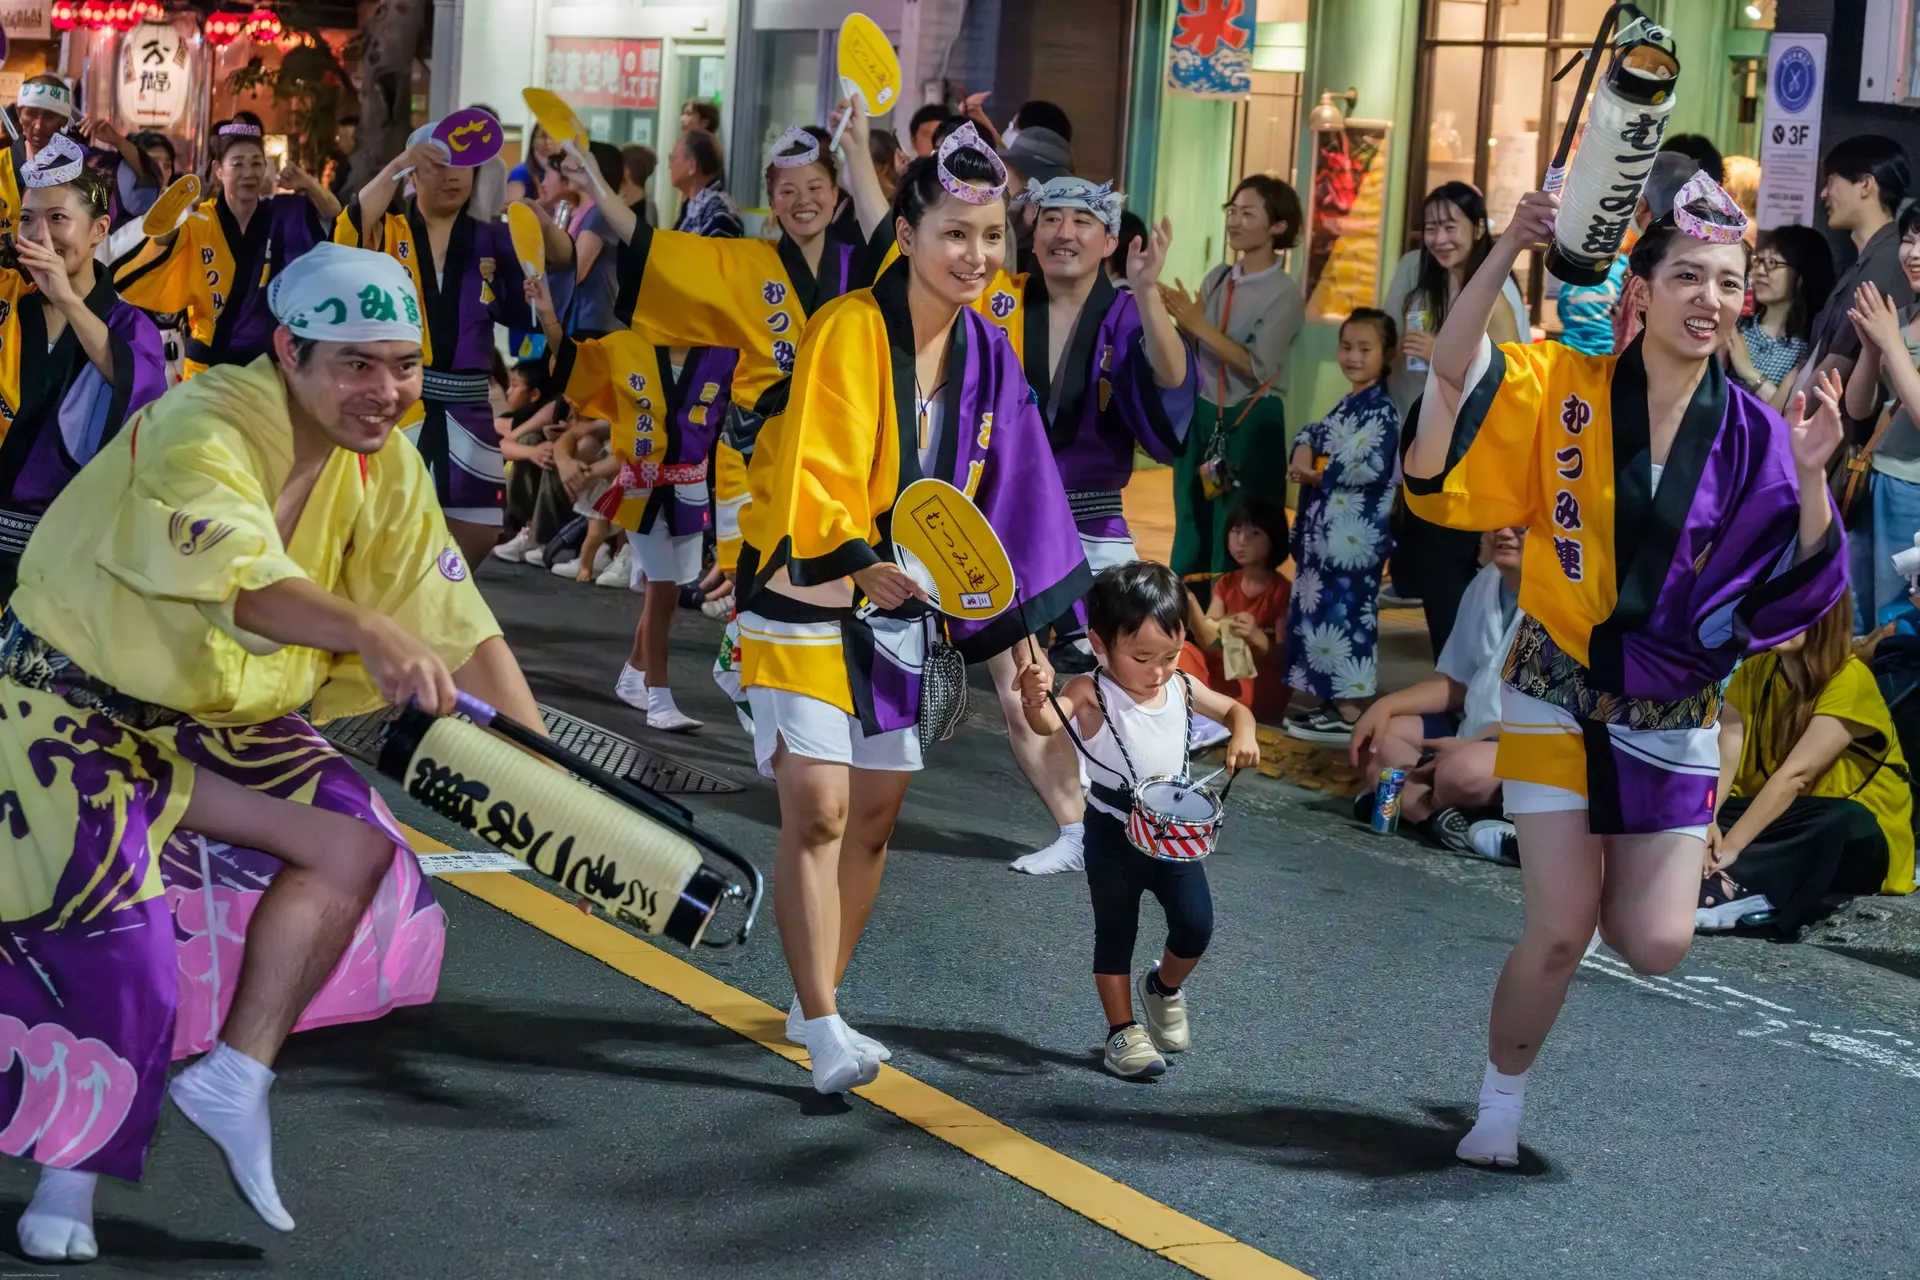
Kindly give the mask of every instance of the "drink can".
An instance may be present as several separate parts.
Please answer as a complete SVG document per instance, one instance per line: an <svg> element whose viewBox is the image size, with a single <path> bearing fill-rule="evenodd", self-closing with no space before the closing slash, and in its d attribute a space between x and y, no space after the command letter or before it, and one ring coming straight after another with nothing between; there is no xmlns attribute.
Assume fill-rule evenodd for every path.
<svg viewBox="0 0 1920 1280"><path fill-rule="evenodd" d="M1387 767L1380 770L1376 793L1376 803L1371 827L1375 833L1389 835L1397 831L1400 816L1401 796L1408 772L1400 768Z"/></svg>
<svg viewBox="0 0 1920 1280"><path fill-rule="evenodd" d="M1425 332L1427 325L1427 313L1422 310L1412 310L1405 315L1404 332ZM1426 373L1431 366L1428 361L1409 354L1405 360L1407 370L1411 373Z"/></svg>

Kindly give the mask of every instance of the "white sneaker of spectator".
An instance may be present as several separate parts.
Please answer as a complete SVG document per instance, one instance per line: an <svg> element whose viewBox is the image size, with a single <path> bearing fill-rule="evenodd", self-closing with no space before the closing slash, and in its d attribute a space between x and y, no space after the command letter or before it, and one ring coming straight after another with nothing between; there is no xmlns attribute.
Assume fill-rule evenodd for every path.
<svg viewBox="0 0 1920 1280"><path fill-rule="evenodd" d="M528 552L537 547L531 525L526 525L510 539L494 547L493 555L497 558L510 563L522 563L526 558Z"/></svg>
<svg viewBox="0 0 1920 1280"><path fill-rule="evenodd" d="M1482 857L1508 865L1519 865L1519 856L1515 828L1511 822L1494 819L1474 822L1468 830L1467 837L1473 851Z"/></svg>
<svg viewBox="0 0 1920 1280"><path fill-rule="evenodd" d="M595 584L602 587L628 589L631 572L631 553L629 547L623 539L617 552L605 568L595 577Z"/></svg>
<svg viewBox="0 0 1920 1280"><path fill-rule="evenodd" d="M523 563L531 566L545 568L546 564L545 558L546 552L545 545L536 543L528 548L523 555Z"/></svg>
<svg viewBox="0 0 1920 1280"><path fill-rule="evenodd" d="M551 571L554 575L569 578L577 578L580 570L580 561L577 554L551 567ZM603 543L596 554L592 571L595 576L605 571L612 557L612 553L608 544Z"/></svg>
<svg viewBox="0 0 1920 1280"><path fill-rule="evenodd" d="M1727 932L1736 929L1747 916L1774 911L1774 906L1765 894L1756 894L1720 903L1711 907L1696 908L1696 932Z"/></svg>

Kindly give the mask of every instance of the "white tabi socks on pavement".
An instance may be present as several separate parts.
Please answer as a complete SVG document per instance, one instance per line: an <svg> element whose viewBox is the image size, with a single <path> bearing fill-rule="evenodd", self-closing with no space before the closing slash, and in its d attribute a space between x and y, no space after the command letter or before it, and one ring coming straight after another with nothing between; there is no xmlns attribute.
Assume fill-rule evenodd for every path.
<svg viewBox="0 0 1920 1280"><path fill-rule="evenodd" d="M282 1205L273 1177L271 1128L267 1096L276 1074L269 1068L221 1041L206 1055L178 1075L170 1085L169 1094L176 1106L224 1152L236 1185L265 1222L279 1231L291 1231L296 1224Z"/></svg>
<svg viewBox="0 0 1920 1280"><path fill-rule="evenodd" d="M1056 841L1042 849L1016 859L1009 865L1013 870L1035 875L1044 875L1084 870L1084 822L1061 824Z"/></svg>
<svg viewBox="0 0 1920 1280"><path fill-rule="evenodd" d="M1512 1168L1518 1165L1518 1135L1524 1112L1526 1072L1505 1076L1490 1062L1486 1065L1480 1096L1478 1117L1473 1128L1457 1145L1456 1154L1459 1159L1474 1164Z"/></svg>
<svg viewBox="0 0 1920 1280"><path fill-rule="evenodd" d="M93 1197L98 1174L43 1167L33 1198L16 1226L21 1249L30 1259L53 1262L83 1262L95 1259L98 1252L93 1229Z"/></svg>
<svg viewBox="0 0 1920 1280"><path fill-rule="evenodd" d="M807 1045L805 1028L807 1024L796 994L790 1007L785 1033L789 1042L802 1047ZM880 1042L854 1029L843 1021L857 1048L882 1063L890 1062L890 1050Z"/></svg>
<svg viewBox="0 0 1920 1280"><path fill-rule="evenodd" d="M835 1014L803 1022L803 1035L811 1060L814 1088L821 1094L837 1094L872 1083L878 1076L880 1061L859 1047L851 1031L839 1015Z"/></svg>

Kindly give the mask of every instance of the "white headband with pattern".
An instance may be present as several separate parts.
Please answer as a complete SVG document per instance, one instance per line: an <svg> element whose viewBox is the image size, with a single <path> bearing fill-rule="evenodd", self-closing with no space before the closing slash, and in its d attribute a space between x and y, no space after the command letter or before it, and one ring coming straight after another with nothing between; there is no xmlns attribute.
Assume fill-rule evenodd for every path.
<svg viewBox="0 0 1920 1280"><path fill-rule="evenodd" d="M820 143L817 137L799 126L789 125L774 145L771 160L773 166L783 169L794 169L817 163L820 158ZM788 148L799 144L802 150L788 153Z"/></svg>
<svg viewBox="0 0 1920 1280"><path fill-rule="evenodd" d="M26 186L36 188L62 185L78 178L85 164L86 151L80 144L66 134L56 134L21 168L21 176Z"/></svg>
<svg viewBox="0 0 1920 1280"><path fill-rule="evenodd" d="M72 95L67 86L43 82L24 82L19 90L15 105L21 108L33 108L55 112L69 118L73 115Z"/></svg>

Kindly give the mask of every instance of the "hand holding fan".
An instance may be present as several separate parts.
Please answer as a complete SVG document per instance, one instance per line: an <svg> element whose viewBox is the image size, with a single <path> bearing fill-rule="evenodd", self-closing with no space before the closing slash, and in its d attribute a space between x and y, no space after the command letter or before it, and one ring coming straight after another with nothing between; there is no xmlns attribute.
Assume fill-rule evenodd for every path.
<svg viewBox="0 0 1920 1280"><path fill-rule="evenodd" d="M545 243L543 227L531 207L523 203L515 203L507 207L507 219L511 241L524 273L530 278L543 277L545 270Z"/></svg>

